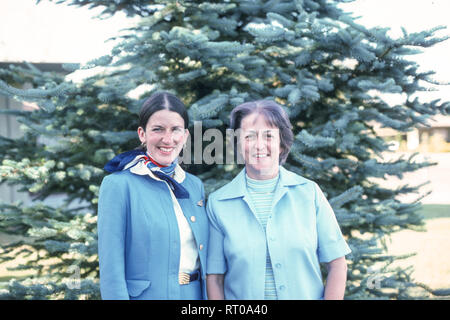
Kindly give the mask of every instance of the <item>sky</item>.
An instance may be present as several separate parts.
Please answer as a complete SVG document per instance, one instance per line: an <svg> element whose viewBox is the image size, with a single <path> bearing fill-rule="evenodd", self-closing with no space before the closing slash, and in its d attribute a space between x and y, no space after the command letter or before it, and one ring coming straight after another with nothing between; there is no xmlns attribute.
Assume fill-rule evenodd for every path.
<svg viewBox="0 0 450 320"><path fill-rule="evenodd" d="M359 0L354 3L347 4L341 6L347 11L352 12L355 17L360 17L356 22L367 27L374 27L378 26L391 28L390 34L394 37L402 37L401 27L405 28L408 33L418 32L430 29L437 26L444 26L447 28L436 33L440 37L450 36L450 0ZM420 71L427 71L431 70L437 73L432 77L437 81L450 83L450 39L430 48L424 49L424 53L410 57L420 64ZM420 95L428 100L438 98L450 101L450 85L448 86L440 86L438 92L428 92Z"/></svg>
<svg viewBox="0 0 450 320"><path fill-rule="evenodd" d="M132 25L134 19L127 19L125 15L120 13L109 19L100 20L93 18L100 13L101 9L90 9L52 3L45 0L36 5L36 0L0 0L0 62L10 61L15 62L28 61L37 63L42 62L63 63L68 62L83 63L99 57L109 52L113 46L113 42L107 42L108 39L119 34L120 30Z"/></svg>
<svg viewBox="0 0 450 320"><path fill-rule="evenodd" d="M64 5L58 5L44 0L37 6L35 0L0 0L0 62L19 62L23 61L38 62L54 62L61 63L66 62L83 63L109 53L114 44L105 40L119 34L121 29L131 26L136 20L126 18L124 14L119 13L112 18L101 20L93 18L100 13L101 9L90 9ZM353 12L355 16L360 16L357 22L368 27L390 27L393 36L401 36L401 25L409 32L417 32L440 25L448 26L448 30L440 31L438 35L450 35L450 19L448 15L450 11L450 0L358 0L352 3L340 5L347 11ZM432 70L436 72L435 79L442 82L450 82L450 40L427 49L424 53L413 57L419 62L423 71ZM441 87L440 93L431 93L430 96L439 96L450 100L450 86Z"/></svg>

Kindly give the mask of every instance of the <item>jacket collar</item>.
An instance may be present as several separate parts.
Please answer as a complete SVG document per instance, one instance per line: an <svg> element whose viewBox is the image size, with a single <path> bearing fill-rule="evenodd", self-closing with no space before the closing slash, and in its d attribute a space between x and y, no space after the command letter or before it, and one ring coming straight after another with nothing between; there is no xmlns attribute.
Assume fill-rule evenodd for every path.
<svg viewBox="0 0 450 320"><path fill-rule="evenodd" d="M138 161L137 163L130 168L130 173L131 172L138 175L149 175L152 179L163 181L154 175L147 165L144 164L144 161ZM179 164L177 164L175 168L174 174L173 178L179 183L182 183L184 180L186 175L184 170L181 168Z"/></svg>
<svg viewBox="0 0 450 320"><path fill-rule="evenodd" d="M248 195L247 188L246 189L245 167L231 182L223 187L222 192L218 196L217 200L223 200L244 197ZM304 184L308 182L308 180L296 174L285 169L284 167L280 166L279 169L280 180L279 181L279 189L286 189L290 186L300 185Z"/></svg>

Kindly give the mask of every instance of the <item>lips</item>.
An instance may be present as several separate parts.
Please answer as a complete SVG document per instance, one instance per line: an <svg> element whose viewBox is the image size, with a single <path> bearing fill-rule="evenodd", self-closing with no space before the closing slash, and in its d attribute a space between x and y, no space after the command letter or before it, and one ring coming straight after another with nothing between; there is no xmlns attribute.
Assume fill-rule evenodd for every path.
<svg viewBox="0 0 450 320"><path fill-rule="evenodd" d="M253 157L258 158L264 158L269 157L269 154L255 154L257 155L253 155Z"/></svg>
<svg viewBox="0 0 450 320"><path fill-rule="evenodd" d="M172 147L158 147L158 149L161 153L165 154L169 154L176 148Z"/></svg>

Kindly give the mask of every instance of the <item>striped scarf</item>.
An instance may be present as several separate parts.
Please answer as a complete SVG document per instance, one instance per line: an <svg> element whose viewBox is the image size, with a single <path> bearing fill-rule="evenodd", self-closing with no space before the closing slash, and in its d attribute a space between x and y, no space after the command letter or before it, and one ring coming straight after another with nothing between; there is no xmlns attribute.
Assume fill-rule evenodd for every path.
<svg viewBox="0 0 450 320"><path fill-rule="evenodd" d="M151 158L151 156L143 150L132 150L120 154L116 156L105 165L104 169L111 173L128 169L134 166L138 163L142 161L153 174L160 179L166 181L169 186L177 198L189 198L189 193L182 185L172 178L177 164L177 159L171 164L168 166L161 165Z"/></svg>

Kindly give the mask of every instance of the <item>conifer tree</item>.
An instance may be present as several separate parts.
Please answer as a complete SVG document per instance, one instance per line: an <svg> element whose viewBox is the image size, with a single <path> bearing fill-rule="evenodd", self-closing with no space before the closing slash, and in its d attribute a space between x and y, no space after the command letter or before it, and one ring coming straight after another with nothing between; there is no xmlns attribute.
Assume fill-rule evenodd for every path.
<svg viewBox="0 0 450 320"><path fill-rule="evenodd" d="M31 207L18 203L0 205L0 232L23 237L1 249L0 262L7 261L11 253L19 251L30 254L30 261L18 268L38 271L31 279L10 281L0 293L3 298L27 299L64 298L68 299L99 298L96 222L96 210L99 186L106 173L102 168L114 155L137 147L137 114L143 100L156 90L168 90L180 97L189 108L191 137L196 123L201 122L202 134L209 128L220 129L225 138L231 109L242 102L258 99L274 99L285 107L294 127L295 141L285 167L318 183L327 195L352 252L347 258L349 265L346 299L389 298L410 298L417 287L410 278L411 270L391 267L393 261L400 258L387 255L385 242L391 233L408 228L420 228L424 224L418 212L421 195L412 203L400 203L397 196L418 191L419 186L404 186L395 190L380 186L372 178L400 177L430 164L418 162L413 156L392 161L382 160L389 146L375 131L374 124L404 132L420 124L425 125L431 115L450 112L450 103L442 100L423 102L413 96L426 88L425 83L433 83L433 72L419 72L417 63L410 59L411 55L445 40L435 34L441 27L416 33L405 33L399 38L389 37L387 28L368 28L356 23L351 14L339 9L339 0L299 0L157 1L123 0L118 1L58 0L61 4L103 8L104 17L123 10L129 16L141 16L140 23L129 30L110 54L83 65L64 65L70 71L101 67L105 70L78 83L57 74L42 72L30 65L0 70L0 93L21 100L35 102L40 108L34 111L3 111L16 116L25 134L19 139L0 138L0 182L15 185L36 196ZM231 180L243 166L232 163L205 163L193 157L191 163L185 163L186 169L203 179L208 194ZM41 202L55 193L67 194L66 204L55 207ZM403 96L403 103L393 104L383 97L385 93ZM213 139L203 139L203 151ZM30 83L34 89L20 89L26 83ZM133 96L137 88L142 90L138 98ZM185 149L184 153L192 154L194 150Z"/></svg>

